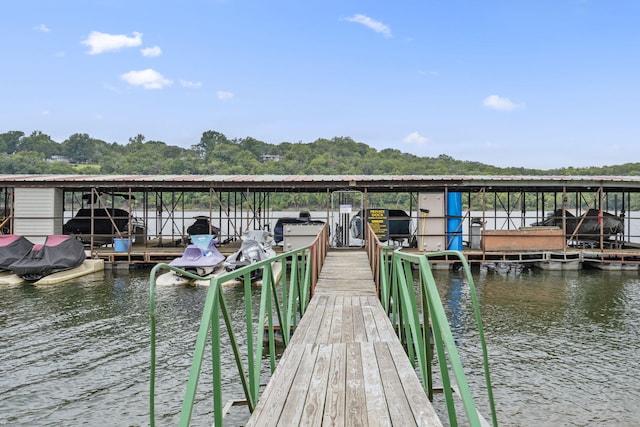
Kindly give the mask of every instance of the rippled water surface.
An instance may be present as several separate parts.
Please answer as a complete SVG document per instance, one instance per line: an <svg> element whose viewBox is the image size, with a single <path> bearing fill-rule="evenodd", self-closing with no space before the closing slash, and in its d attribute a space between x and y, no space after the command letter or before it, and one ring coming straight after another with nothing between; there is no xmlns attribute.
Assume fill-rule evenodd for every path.
<svg viewBox="0 0 640 427"><path fill-rule="evenodd" d="M506 426L634 426L640 423L640 386L638 382L638 353L640 349L640 281L637 273L588 270L565 272L531 270L519 271L512 269L493 271L483 269L474 276L478 292L491 361L492 380L500 424ZM453 321L453 329L466 364L480 373L479 354L467 289L462 280L450 272L436 275L440 282L449 284L442 288L442 296ZM483 410L488 419L488 408Z"/></svg>
<svg viewBox="0 0 640 427"><path fill-rule="evenodd" d="M150 322L149 318L148 271L133 272L108 271L71 282L48 286L36 286L29 284L0 288L0 425L43 426L78 425L113 426L149 425ZM156 400L156 425L176 425L179 415L199 323L207 288L168 287L157 289L158 321ZM210 382L203 376L199 390L204 390L194 410L194 420L212 420ZM227 353L225 365L228 385L225 400L242 398L242 390L233 374L233 357ZM243 312L238 306L237 290L227 289L232 308L239 316ZM210 374L208 358L203 365L203 372ZM243 421L246 415L235 415Z"/></svg>
<svg viewBox="0 0 640 427"><path fill-rule="evenodd" d="M640 348L640 281L637 273L592 271L560 272L481 269L475 276L491 360L492 377L501 426L536 426L637 425L640 418L637 359ZM148 271L115 271L52 286L17 285L0 287L0 425L35 426L84 425L129 426L149 425L149 342ZM159 288L158 293L158 366L156 419L158 425L176 425L190 365L196 333L207 288ZM456 272L435 272L464 362L472 371L481 372L467 285ZM229 354L225 376L225 400L242 397L242 391L232 369L233 361ZM211 423L211 396L205 390L194 410L195 425ZM227 299L239 322L244 309L240 291L226 289ZM230 425L241 424L247 415L240 408L230 420ZM471 388L476 388L481 378L470 375ZM201 388L208 389L210 382L203 378Z"/></svg>

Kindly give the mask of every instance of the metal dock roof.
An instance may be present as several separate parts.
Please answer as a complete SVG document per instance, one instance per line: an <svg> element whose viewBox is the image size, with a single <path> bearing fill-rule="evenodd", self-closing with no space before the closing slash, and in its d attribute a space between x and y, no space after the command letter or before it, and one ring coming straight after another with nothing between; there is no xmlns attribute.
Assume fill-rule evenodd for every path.
<svg viewBox="0 0 640 427"><path fill-rule="evenodd" d="M54 187L68 189L100 188L142 190L168 190L201 191L211 189L225 191L303 191L316 192L349 189L373 192L412 191L477 191L489 189L494 191L582 191L601 188L606 191L621 191L640 192L640 176L488 176L454 175L50 175L20 174L18 175L0 175L0 187Z"/></svg>

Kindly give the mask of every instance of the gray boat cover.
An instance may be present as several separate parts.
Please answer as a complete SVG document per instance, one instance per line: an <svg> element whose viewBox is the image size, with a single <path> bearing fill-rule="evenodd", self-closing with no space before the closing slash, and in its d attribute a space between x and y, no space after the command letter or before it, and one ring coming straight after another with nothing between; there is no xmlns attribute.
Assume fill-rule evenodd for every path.
<svg viewBox="0 0 640 427"><path fill-rule="evenodd" d="M23 236L11 234L6 235L0 235L0 271L9 271L11 264L17 261L30 252L34 244Z"/></svg>
<svg viewBox="0 0 640 427"><path fill-rule="evenodd" d="M33 245L32 249L20 259L10 265L9 269L15 274L28 281L36 281L44 277L53 273L70 269L77 267L85 261L86 256L82 242L68 235L52 235L47 237L45 243Z"/></svg>

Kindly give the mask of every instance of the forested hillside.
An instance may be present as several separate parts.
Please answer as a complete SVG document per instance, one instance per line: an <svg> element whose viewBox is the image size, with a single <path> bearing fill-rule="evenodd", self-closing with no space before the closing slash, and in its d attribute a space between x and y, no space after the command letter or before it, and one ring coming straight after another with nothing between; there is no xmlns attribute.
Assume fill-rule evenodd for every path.
<svg viewBox="0 0 640 427"><path fill-rule="evenodd" d="M59 173L96 174L416 174L439 175L640 175L640 163L628 163L617 166L578 168L569 167L558 169L543 170L520 168L501 168L477 162L461 161L442 154L437 157L420 157L394 149L377 150L347 137L322 138L310 143L290 143L270 144L251 138L229 139L222 133L210 130L203 133L200 142L189 148L173 146L161 141L147 141L143 135L132 136L126 144L110 143L78 133L59 143L40 131L35 131L28 135L21 131L0 132L0 174L34 173L39 174Z"/></svg>

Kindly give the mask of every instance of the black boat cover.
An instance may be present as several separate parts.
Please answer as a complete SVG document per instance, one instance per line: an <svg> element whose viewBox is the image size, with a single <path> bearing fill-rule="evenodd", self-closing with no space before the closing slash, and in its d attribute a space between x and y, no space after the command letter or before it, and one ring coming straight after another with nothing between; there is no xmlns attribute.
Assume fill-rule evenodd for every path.
<svg viewBox="0 0 640 427"><path fill-rule="evenodd" d="M10 265L17 261L30 252L34 244L23 236L11 234L6 235L0 235L0 271L10 271Z"/></svg>
<svg viewBox="0 0 640 427"><path fill-rule="evenodd" d="M25 280L30 281L36 281L44 277L53 273L70 269L77 267L83 263L86 258L83 243L71 236L63 235L48 236L44 244L37 244L24 256L19 260L9 266L11 271Z"/></svg>
<svg viewBox="0 0 640 427"><path fill-rule="evenodd" d="M586 240L599 240L601 233L605 239L624 231L624 224L622 218L606 212L591 208L586 211L582 216L576 217L566 210L564 212L564 221L566 225L566 233L567 235ZM542 221L530 225L533 226L556 226L562 228L563 224L563 213L562 209L558 209L549 215Z"/></svg>

